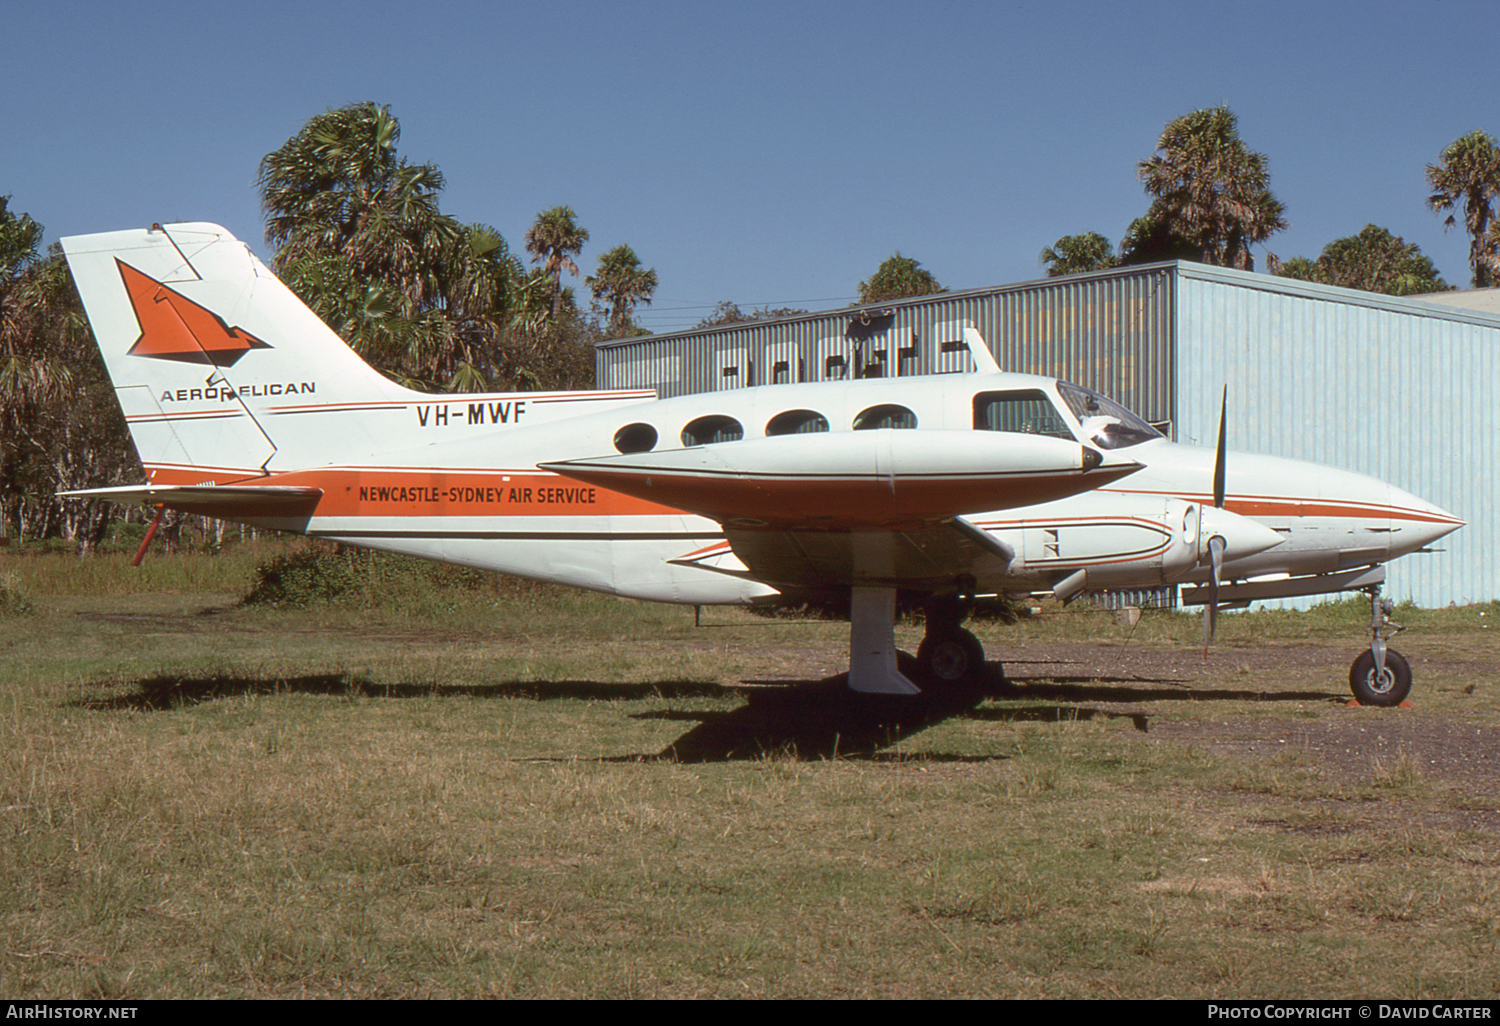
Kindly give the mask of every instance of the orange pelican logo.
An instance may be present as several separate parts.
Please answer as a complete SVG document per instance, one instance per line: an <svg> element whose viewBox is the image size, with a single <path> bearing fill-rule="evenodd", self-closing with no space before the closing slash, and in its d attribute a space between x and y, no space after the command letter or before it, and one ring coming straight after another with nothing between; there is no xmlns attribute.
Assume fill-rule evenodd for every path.
<svg viewBox="0 0 1500 1026"><path fill-rule="evenodd" d="M249 350L272 348L267 344L237 327L230 328L218 315L117 259L121 274L141 329L141 335L128 351L128 355L226 367L231 366Z"/></svg>

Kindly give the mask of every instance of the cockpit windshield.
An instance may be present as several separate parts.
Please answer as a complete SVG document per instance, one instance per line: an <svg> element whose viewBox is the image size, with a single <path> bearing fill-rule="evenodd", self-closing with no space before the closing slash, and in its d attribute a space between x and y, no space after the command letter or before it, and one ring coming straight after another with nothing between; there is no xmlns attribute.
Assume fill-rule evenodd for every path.
<svg viewBox="0 0 1500 1026"><path fill-rule="evenodd" d="M1080 422L1086 441L1106 450L1121 449L1164 437L1141 418L1116 402L1090 390L1060 380L1058 387L1059 393Z"/></svg>

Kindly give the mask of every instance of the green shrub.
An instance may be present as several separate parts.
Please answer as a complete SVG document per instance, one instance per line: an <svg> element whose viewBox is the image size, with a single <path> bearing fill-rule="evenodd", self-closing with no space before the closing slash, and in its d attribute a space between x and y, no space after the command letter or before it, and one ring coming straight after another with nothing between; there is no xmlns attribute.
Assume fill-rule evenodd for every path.
<svg viewBox="0 0 1500 1026"><path fill-rule="evenodd" d="M452 606L457 595L482 589L497 590L496 575L408 556L317 543L257 564L250 589L241 604L253 606L298 607L332 603L366 606L396 605L413 612Z"/></svg>
<svg viewBox="0 0 1500 1026"><path fill-rule="evenodd" d="M245 605L295 606L300 607L337 600L348 592L355 582L353 551L341 552L313 547L286 555L277 556L256 566L250 591L241 602Z"/></svg>
<svg viewBox="0 0 1500 1026"><path fill-rule="evenodd" d="M34 608L20 575L16 571L5 570L0 572L0 616L18 616L32 613Z"/></svg>

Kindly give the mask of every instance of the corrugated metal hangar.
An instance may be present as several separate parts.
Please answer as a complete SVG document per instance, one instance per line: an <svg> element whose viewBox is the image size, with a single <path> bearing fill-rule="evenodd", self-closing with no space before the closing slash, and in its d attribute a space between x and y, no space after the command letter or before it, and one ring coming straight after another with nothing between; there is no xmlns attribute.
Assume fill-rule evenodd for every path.
<svg viewBox="0 0 1500 1026"><path fill-rule="evenodd" d="M1168 262L687 332L605 342L595 352L599 385L610 388L655 388L662 397L757 385L871 376L903 376L972 370L962 329L978 328L1002 369L1060 377L1112 396L1183 443L1213 445L1224 385L1228 386L1228 448L1306 460L1369 474L1429 500L1465 519L1468 526L1438 543L1441 553L1411 555L1390 564L1385 594L1429 607L1500 599L1500 412L1500 316L1487 292L1444 294L1434 301L1392 297L1185 262Z"/></svg>

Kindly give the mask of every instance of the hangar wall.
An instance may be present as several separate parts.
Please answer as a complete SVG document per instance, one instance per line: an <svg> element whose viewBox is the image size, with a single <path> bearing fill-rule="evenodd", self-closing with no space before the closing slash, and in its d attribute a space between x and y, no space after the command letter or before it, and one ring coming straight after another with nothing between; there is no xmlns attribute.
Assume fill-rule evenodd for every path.
<svg viewBox="0 0 1500 1026"><path fill-rule="evenodd" d="M983 335L1002 369L1058 376L1114 396L1154 423L1173 419L1173 263L861 306L796 317L600 343L596 351L597 383L605 388L656 388L662 397L753 385L871 376L907 376L973 369L962 340L963 326L974 326Z"/></svg>
<svg viewBox="0 0 1500 1026"><path fill-rule="evenodd" d="M607 388L656 388L662 397L771 383L954 372L973 369L960 337L965 324L979 329L1002 369L1061 377L1113 396L1184 443L1213 444L1222 387L1229 385L1229 448L1314 461L1370 474L1436 503L1468 521L1468 526L1438 543L1441 553L1411 555L1389 565L1387 595L1429 607L1500 599L1500 411L1500 315L1183 262L1168 262L716 328L602 343L596 351L597 382Z"/></svg>
<svg viewBox="0 0 1500 1026"><path fill-rule="evenodd" d="M1178 440L1208 445L1216 435L1220 394L1228 383L1228 448L1307 460L1365 473L1405 489L1467 520L1466 527L1436 543L1437 554L1415 554L1389 563L1386 594L1430 607L1500 599L1500 475L1500 414L1494 397L1500 387L1500 317L1446 306L1182 262L1178 271Z"/></svg>

